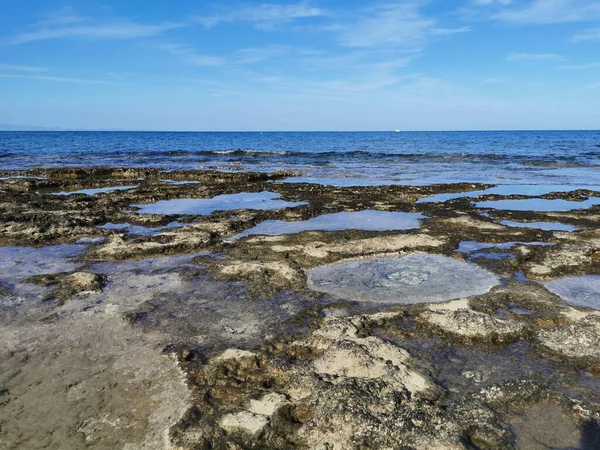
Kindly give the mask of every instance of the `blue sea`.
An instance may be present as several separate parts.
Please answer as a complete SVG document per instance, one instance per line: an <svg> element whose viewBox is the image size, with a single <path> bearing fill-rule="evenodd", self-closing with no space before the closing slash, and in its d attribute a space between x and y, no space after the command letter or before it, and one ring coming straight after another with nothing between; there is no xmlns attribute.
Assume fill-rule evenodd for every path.
<svg viewBox="0 0 600 450"><path fill-rule="evenodd" d="M397 184L427 185L436 183L479 182L507 185L535 185L596 186L600 184L600 131L418 132L97 132L74 132L0 131L0 161L4 170L20 170L36 168L109 166L114 167L155 167L167 170L210 169L225 171L259 171L292 170L301 175L295 180L340 185L364 185Z"/></svg>

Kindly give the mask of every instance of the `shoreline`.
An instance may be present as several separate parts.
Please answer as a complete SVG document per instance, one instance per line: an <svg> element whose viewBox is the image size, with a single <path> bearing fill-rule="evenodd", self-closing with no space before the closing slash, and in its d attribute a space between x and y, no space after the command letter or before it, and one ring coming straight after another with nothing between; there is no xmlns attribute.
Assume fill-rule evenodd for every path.
<svg viewBox="0 0 600 450"><path fill-rule="evenodd" d="M600 193L587 190L552 192L537 196L489 194L423 202L418 201L439 194L486 191L494 184L466 183L423 186L329 186L281 181L296 173L229 173L199 170L162 172L158 169L68 168L19 171L20 178L0 179L0 245L5 257L0 269L0 319L0 438L8 446L91 446L95 448L340 448L504 448L569 447L594 448L600 441L600 291L590 294L588 307L565 302L565 296L582 284L553 291L550 283L570 277L600 276L600 207L550 211L493 209L484 202L539 200L577 206ZM498 281L482 293L451 297L439 302L375 302L319 290L313 269L383 259L403 262L408 255L431 255L488 273ZM352 229L231 238L266 221L302 222L328 214L373 211L420 214L419 227L386 231ZM272 192L273 197L248 200L234 209L200 213L142 214L134 205ZM400 278L414 279L414 297L438 272L424 276L411 266L400 268ZM380 282L355 280L369 290L396 288L394 277ZM54 195L58 192L127 186L131 188L93 194ZM570 225L573 231L526 228L540 222ZM251 209L252 201L273 202L273 209ZM130 228L97 228L109 224L126 224L149 235L137 234ZM344 283L349 277L335 274L327 282ZM361 265L354 273L376 269Z"/></svg>

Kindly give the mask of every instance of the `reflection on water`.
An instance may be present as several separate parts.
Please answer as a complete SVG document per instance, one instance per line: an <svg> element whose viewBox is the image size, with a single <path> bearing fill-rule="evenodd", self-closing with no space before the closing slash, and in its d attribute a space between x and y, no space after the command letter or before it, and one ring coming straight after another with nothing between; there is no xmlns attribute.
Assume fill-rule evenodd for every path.
<svg viewBox="0 0 600 450"><path fill-rule="evenodd" d="M290 222L278 220L267 220L250 229L239 234L231 239L237 239L251 235L270 235L268 236L299 233L304 231L315 230L325 231L348 230L384 231L412 229L420 227L419 220L427 217L419 213L391 212L368 210L357 212L343 212L319 216L306 221Z"/></svg>
<svg viewBox="0 0 600 450"><path fill-rule="evenodd" d="M100 193L104 193L114 191L121 191L134 189L139 186L112 186L110 187L84 189L72 191L63 191L54 193L54 195L63 195L67 196L70 195L79 194L94 195Z"/></svg>
<svg viewBox="0 0 600 450"><path fill-rule="evenodd" d="M292 177L280 181L284 183L300 183L317 184L329 186L340 187L376 186L389 185L411 185L410 180L400 180L380 178L356 178L350 177L344 178L342 177L338 178L316 177Z"/></svg>
<svg viewBox="0 0 600 450"><path fill-rule="evenodd" d="M576 226L554 222L522 222L508 221L504 220L499 222L503 225L511 227L528 228L532 228L547 231L563 231L572 232L577 230Z"/></svg>
<svg viewBox="0 0 600 450"><path fill-rule="evenodd" d="M76 242L78 244L93 244L91 245L103 243L106 239L103 237L81 237L83 238L79 238Z"/></svg>
<svg viewBox="0 0 600 450"><path fill-rule="evenodd" d="M516 242L494 243L482 243L474 241L461 241L457 250L458 252L465 253L477 252L486 249L495 248L501 250L508 250L517 245L547 246L555 245L554 243L534 242Z"/></svg>
<svg viewBox="0 0 600 450"><path fill-rule="evenodd" d="M518 200L507 200L485 201L476 203L476 208L489 208L503 210L524 211L547 212L556 212L576 210L586 209L600 204L600 197L593 197L583 201L571 201L559 199L541 199L537 198Z"/></svg>
<svg viewBox="0 0 600 450"><path fill-rule="evenodd" d="M585 275L587 276L569 277L545 283L545 286L552 292L562 297L565 303L570 305L593 308L600 311L600 276L596 275Z"/></svg>
<svg viewBox="0 0 600 450"><path fill-rule="evenodd" d="M115 230L121 230L125 231L129 234L144 236L148 236L159 233L164 230L180 228L184 227L187 225L176 221L174 221L164 226L151 228L137 225L133 225L128 223L115 224L110 221L104 225L96 227L100 229Z"/></svg>
<svg viewBox="0 0 600 450"><path fill-rule="evenodd" d="M600 192L600 186L594 185L589 186L572 184L502 184L489 189L466 192L436 194L436 195L419 199L417 203L442 202L453 199L462 198L472 198L485 195L500 195L504 196L513 195L540 196L555 192L569 192L580 189L586 189Z"/></svg>
<svg viewBox="0 0 600 450"><path fill-rule="evenodd" d="M70 261L71 259L81 255L87 248L82 245L61 244L61 245L41 247L42 248L7 246L9 247L0 247L0 281L11 286L25 279L35 275L49 274L72 271L77 269L83 265Z"/></svg>
<svg viewBox="0 0 600 450"><path fill-rule="evenodd" d="M279 199L281 195L267 191L256 193L245 193L220 195L209 199L184 199L162 200L155 203L143 205L131 205L140 209L136 212L143 214L164 214L168 215L177 214L200 215L208 215L216 211L222 211L244 209L271 210L304 205L308 202L289 202Z"/></svg>
<svg viewBox="0 0 600 450"><path fill-rule="evenodd" d="M198 184L200 184L200 181L188 180L179 181L168 179L162 179L159 181L166 183L176 185Z"/></svg>

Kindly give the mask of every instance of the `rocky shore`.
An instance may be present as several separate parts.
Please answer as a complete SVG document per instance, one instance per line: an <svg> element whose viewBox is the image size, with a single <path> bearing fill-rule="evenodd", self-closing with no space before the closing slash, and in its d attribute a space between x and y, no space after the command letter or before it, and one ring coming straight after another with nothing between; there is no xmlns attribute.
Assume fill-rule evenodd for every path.
<svg viewBox="0 0 600 450"><path fill-rule="evenodd" d="M550 192L535 198L546 206L540 210L497 207L497 201L533 200L531 196L489 194L438 201L421 201L438 194L485 191L493 185L471 184L341 187L283 181L295 174L137 169L66 169L0 172L0 448L199 449L505 449L600 448L600 214L600 206L576 207L600 194L592 191ZM264 232L285 222L307 222L319 216L364 211L407 213L408 224L383 231L372 225L356 228L351 216L341 216L348 226L283 234Z"/></svg>

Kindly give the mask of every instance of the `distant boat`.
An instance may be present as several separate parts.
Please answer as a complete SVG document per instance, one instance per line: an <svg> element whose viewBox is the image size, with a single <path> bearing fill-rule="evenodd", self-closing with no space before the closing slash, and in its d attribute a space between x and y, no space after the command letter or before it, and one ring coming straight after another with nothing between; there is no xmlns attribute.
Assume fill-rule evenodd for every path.
<svg viewBox="0 0 600 450"><path fill-rule="evenodd" d="M397 133L401 132L401 130L395 130L396 134Z"/></svg>

